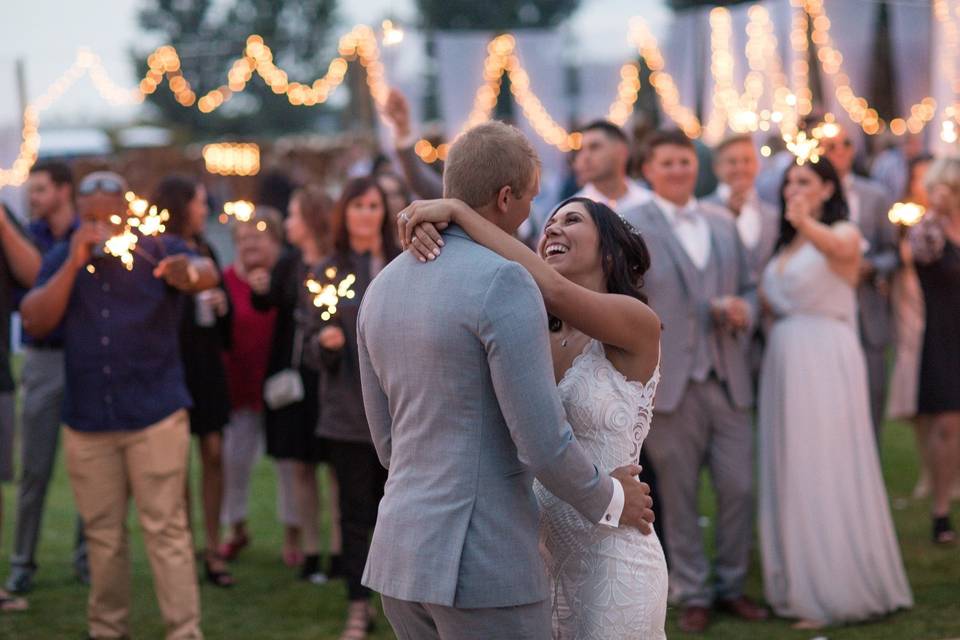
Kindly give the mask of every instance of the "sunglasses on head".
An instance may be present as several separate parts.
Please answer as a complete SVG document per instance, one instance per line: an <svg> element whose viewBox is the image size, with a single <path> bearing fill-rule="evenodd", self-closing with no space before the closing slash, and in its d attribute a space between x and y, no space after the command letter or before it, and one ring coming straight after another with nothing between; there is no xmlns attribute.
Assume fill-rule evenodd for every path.
<svg viewBox="0 0 960 640"><path fill-rule="evenodd" d="M116 179L111 177L99 177L92 179L82 181L77 189L77 194L82 196L91 195L98 192L114 195L118 195L124 193L124 185Z"/></svg>

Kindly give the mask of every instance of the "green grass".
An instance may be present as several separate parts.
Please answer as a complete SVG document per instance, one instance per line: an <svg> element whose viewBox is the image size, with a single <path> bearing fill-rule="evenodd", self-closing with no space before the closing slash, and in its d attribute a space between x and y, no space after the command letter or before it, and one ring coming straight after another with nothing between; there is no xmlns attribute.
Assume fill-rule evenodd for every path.
<svg viewBox="0 0 960 640"><path fill-rule="evenodd" d="M833 640L938 640L960 636L960 550L934 548L929 540L928 503L908 500L916 474L916 458L911 434L905 426L890 424L884 432L884 469L899 537L916 602L915 607L878 622L830 629L820 633L793 631L785 620L750 625L720 615L704 637L719 640L768 639L809 639L822 634ZM250 516L253 542L234 566L239 585L228 591L202 585L203 627L207 638L236 640L251 639L324 639L337 637L345 608L345 587L339 582L319 587L295 581L292 571L280 563L281 529L276 520L273 468L265 461L256 468ZM86 589L74 581L70 564L74 511L68 481L62 463L57 468L44 522L35 590L30 595L31 611L21 614L0 615L0 639L27 640L77 639L85 630ZM139 532L132 516L133 564L132 630L136 638L162 638L163 629ZM13 486L5 486L2 558L0 573L5 580L12 533ZM747 591L756 598L762 597L758 560L754 562ZM373 639L393 638L382 617ZM675 629L675 611L671 610L667 634L672 638L686 637ZM704 492L703 511L708 515L714 511L708 490Z"/></svg>

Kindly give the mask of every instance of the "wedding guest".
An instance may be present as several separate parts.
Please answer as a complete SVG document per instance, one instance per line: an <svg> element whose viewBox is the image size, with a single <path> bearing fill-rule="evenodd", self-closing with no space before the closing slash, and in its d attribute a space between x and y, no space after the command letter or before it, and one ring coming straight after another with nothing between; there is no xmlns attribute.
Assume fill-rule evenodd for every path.
<svg viewBox="0 0 960 640"><path fill-rule="evenodd" d="M206 579L217 587L230 587L235 583L225 560L219 555L220 541L220 514L223 497L223 429L229 419L229 396L222 354L230 339L230 310L229 301L222 287L215 287L185 298L180 323L180 346L186 384L193 401L189 414L191 433L198 437L202 474L202 508L205 534L204 567ZM191 177L171 175L161 181L152 197L152 204L169 213L166 232L182 239L192 252L209 258L217 265L218 280L222 280L215 252L203 235L209 213L206 188ZM190 511L189 487L187 483L188 515Z"/></svg>
<svg viewBox="0 0 960 640"><path fill-rule="evenodd" d="M912 495L917 498L926 498L930 491L930 451L928 446L929 422L926 416L919 415L917 410L920 358L925 322L922 290L913 264L906 259L909 251L907 235L901 231L900 251L901 255L901 266L893 276L890 293L895 333L895 356L886 411L887 419L909 421L913 427L919 455L920 473ZM929 206L924 185L925 176L933 158L928 155L920 155L909 163L907 187L902 200L925 208Z"/></svg>
<svg viewBox="0 0 960 640"><path fill-rule="evenodd" d="M729 136L714 148L714 170L719 181L717 190L705 197L704 201L720 205L733 216L739 236L746 250L751 273L757 280L772 255L779 231L779 217L775 208L758 197L755 184L759 169L759 158L752 139L748 134Z"/></svg>
<svg viewBox="0 0 960 640"><path fill-rule="evenodd" d="M211 259L194 255L177 236L140 237L130 270L118 258L102 253L103 242L115 230L109 218L126 209L126 182L115 173L97 172L86 176L77 187L81 224L68 243L62 243L44 257L36 288L28 294L20 306L25 330L42 339L63 322L66 381L64 409L64 443L68 472L87 538L91 578L87 612L89 635L113 638L129 636L130 564L126 522L131 493L136 504L168 640L202 639L196 571L184 497L190 440L187 410L191 405L181 362L178 332L184 297L218 285L217 268Z"/></svg>
<svg viewBox="0 0 960 640"><path fill-rule="evenodd" d="M321 583L327 581L320 562L319 517L320 501L316 474L317 466L325 457L320 439L315 433L320 402L318 373L304 362L305 338L296 317L308 312L306 280L329 257L332 240L329 199L319 187L308 186L295 191L291 198L285 228L287 240L293 247L281 255L272 269L260 268L251 270L248 276L254 309L261 311L276 309L276 320L267 367L264 395L267 406L265 412L266 446L268 455L278 461L291 461L294 471L294 487L300 522L299 537L288 530L284 545L284 562L290 566L300 566L300 579ZM331 498L332 535L339 535L339 527ZM335 558L339 553L339 537L331 539L331 552ZM289 383L271 386L271 380L278 381L296 379L292 392ZM281 389L280 393L271 393L271 389Z"/></svg>
<svg viewBox="0 0 960 640"><path fill-rule="evenodd" d="M388 262L398 254L395 235L394 217L387 214L387 197L374 178L354 178L346 184L334 211L334 228L338 230L333 255L321 268L320 273L330 268L336 269L335 284L350 275L357 277L353 287L355 297L339 301L336 313L330 321L314 325L308 340L320 373L320 407L316 433L326 441L329 458L336 474L339 493L343 550L343 567L347 583L349 607L341 640L364 640L372 620L369 589L361 584L379 503L383 496L387 473L380 463L373 445L363 403L357 345L357 316L363 296L370 282Z"/></svg>
<svg viewBox="0 0 960 640"><path fill-rule="evenodd" d="M391 89L383 110L383 114L392 129L397 159L408 185L422 199L435 199L443 196L442 178L435 172L418 157L415 151L417 137L412 120L408 100L398 89Z"/></svg>
<svg viewBox="0 0 960 640"><path fill-rule="evenodd" d="M861 272L861 233L849 220L842 180L826 158L815 163L795 164L788 169L782 187L782 220L776 255L764 272L762 292L775 317L764 358L759 395L760 501L759 515L765 596L778 616L797 619L796 628L811 629L833 624L867 620L913 604L896 537L872 429L865 362L857 334L857 287Z"/></svg>
<svg viewBox="0 0 960 640"><path fill-rule="evenodd" d="M923 337L917 410L921 414L930 416L930 459L932 470L932 512L934 541L943 544L956 542L957 536L950 519L950 494L960 470L960 346L960 158L954 157L936 160L929 169L925 180L931 212L926 219L911 232L910 250L923 291L926 315L926 325Z"/></svg>
<svg viewBox="0 0 960 640"><path fill-rule="evenodd" d="M651 200L651 192L627 176L630 152L628 138L621 128L607 120L597 120L588 124L580 130L582 141L580 149L577 151L575 165L579 180L585 184L574 197L584 197L605 204L615 211L624 212L638 207Z"/></svg>
<svg viewBox="0 0 960 640"><path fill-rule="evenodd" d="M247 279L250 273L258 269L271 269L276 262L283 244L283 223L279 212L272 208L258 206L249 221L235 221L233 228L233 239L236 250L235 261L224 272L224 287L229 297L232 311L231 342L224 355L231 400L231 415L223 436L224 493L221 522L230 529L230 536L221 547L220 554L227 560L233 560L250 542L247 522L250 482L254 465L264 450L264 411L262 391L276 319L276 309L261 312L253 308L251 300L252 291ZM296 540L299 535L299 520L293 497L292 474L280 469L285 463L277 461L278 514L288 540Z"/></svg>
<svg viewBox="0 0 960 640"><path fill-rule="evenodd" d="M60 433L64 383L63 342L62 328L43 339L37 339L25 333L21 385L21 473L17 495L16 525L11 560L11 573L5 585L10 592L23 593L31 591L37 566L36 558L46 497L56 458ZM40 161L31 168L27 185L32 219L28 227L29 236L42 255L46 254L60 242L68 240L78 224L74 201L74 180L70 167L60 161ZM78 515L76 541L73 560L75 573L81 582L89 584L89 572L82 532L82 523Z"/></svg>
<svg viewBox="0 0 960 640"><path fill-rule="evenodd" d="M779 217L775 208L758 197L755 184L759 168L759 159L751 136L745 134L731 136L722 141L714 150L714 169L719 181L718 189L703 200L719 205L732 216L742 243L745 249L752 279L758 281L773 252L779 232ZM750 336L744 336L744 348L748 349L752 372L755 380L759 376L764 340L763 326L758 326Z"/></svg>
<svg viewBox="0 0 960 640"><path fill-rule="evenodd" d="M10 326L11 314L15 307L15 296L18 289L33 286L42 262L40 254L27 238L11 213L0 202L0 484L13 481L14 420L15 408L14 385L10 363ZM0 613L25 610L28 606L27 602L0 589ZM3 523L2 497L0 499L0 531Z"/></svg>
<svg viewBox="0 0 960 640"><path fill-rule="evenodd" d="M681 606L679 626L685 633L705 632L710 622L710 607L714 605L748 621L763 620L768 612L743 594L751 551L753 499L753 432L750 412L754 402L751 373L741 336L752 332L756 311L755 290L748 260L733 220L713 205L698 202L693 196L697 177L697 154L691 141L680 131L659 131L648 138L643 171L654 192L652 201L622 215L642 233L652 254L652 267L646 275L643 290L663 324L662 345L663 376L658 389L656 410L646 448L655 469L665 513L671 599ZM698 503L701 469L708 464L718 502L715 586L709 584L710 565L703 544Z"/></svg>
<svg viewBox="0 0 960 640"><path fill-rule="evenodd" d="M889 293L890 280L899 265L896 228L888 218L891 201L881 185L856 175L852 171L856 152L849 134L842 126L837 125L837 134L822 141L824 154L839 175L849 211L849 220L857 226L865 242L864 260L859 264L861 269L858 291L859 320L861 341L867 358L871 415L878 443L883 420L887 386L886 350L892 344L893 333Z"/></svg>

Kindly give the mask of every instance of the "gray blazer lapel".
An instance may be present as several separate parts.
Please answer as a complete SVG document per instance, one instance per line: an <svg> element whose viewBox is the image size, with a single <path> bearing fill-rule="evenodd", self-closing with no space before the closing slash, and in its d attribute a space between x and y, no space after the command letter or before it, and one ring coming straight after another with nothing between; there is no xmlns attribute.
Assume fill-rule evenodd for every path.
<svg viewBox="0 0 960 640"><path fill-rule="evenodd" d="M694 291L696 278L695 267L678 239L665 215L656 204L651 204L651 213L659 234L663 237L664 243L680 276L685 288L688 293Z"/></svg>
<svg viewBox="0 0 960 640"><path fill-rule="evenodd" d="M711 250L716 257L722 280L726 280L729 276L729 274L736 273L736 269L731 267L736 267L736 256L729 255L730 242L720 242L720 236L724 231L719 221L711 216L705 216L710 230L710 236Z"/></svg>

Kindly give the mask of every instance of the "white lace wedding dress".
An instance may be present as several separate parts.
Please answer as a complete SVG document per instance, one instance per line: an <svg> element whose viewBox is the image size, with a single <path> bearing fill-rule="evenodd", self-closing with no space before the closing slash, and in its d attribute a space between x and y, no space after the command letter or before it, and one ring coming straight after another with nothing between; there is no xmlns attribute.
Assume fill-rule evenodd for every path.
<svg viewBox="0 0 960 640"><path fill-rule="evenodd" d="M661 544L654 533L647 536L632 528L613 528L593 524L537 483L535 490L541 505L541 549L553 584L552 603L553 637L558 640L655 640L665 639L664 626L667 604L667 570ZM570 423L578 441L603 474L609 473L618 467L637 462L642 444L650 428L655 394L660 375L659 366L647 384L628 381L609 361L600 342L591 340L559 383L559 391Z"/></svg>

